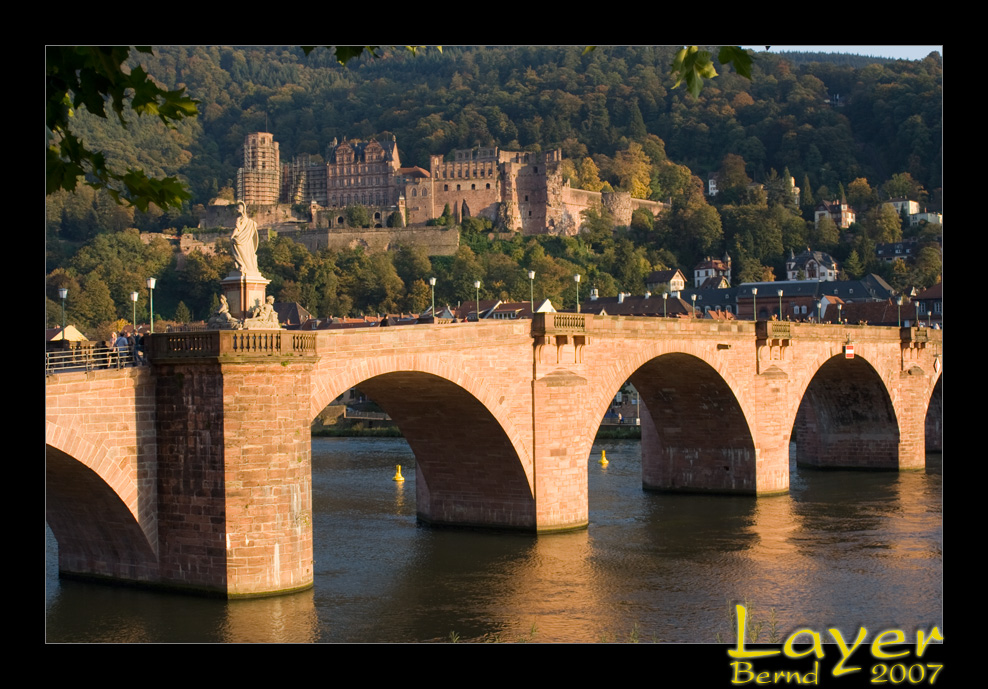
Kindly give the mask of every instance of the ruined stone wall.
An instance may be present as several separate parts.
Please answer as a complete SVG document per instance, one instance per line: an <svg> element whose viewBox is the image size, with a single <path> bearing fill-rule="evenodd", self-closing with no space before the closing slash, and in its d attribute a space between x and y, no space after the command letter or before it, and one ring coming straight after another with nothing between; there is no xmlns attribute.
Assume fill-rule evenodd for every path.
<svg viewBox="0 0 988 689"><path fill-rule="evenodd" d="M291 206L286 204L273 204L269 205L250 206L247 213L257 224L259 229L289 223L301 222L293 216ZM227 205L211 205L205 208L200 217L198 227L204 230L221 228L231 230L235 227L238 216L237 208L235 204Z"/></svg>
<svg viewBox="0 0 988 689"><path fill-rule="evenodd" d="M400 246L422 246L433 256L454 255L459 245L459 231L443 227L427 227L422 226L405 228L377 228L353 230L316 230L285 232L284 234L314 252L327 248L336 251L358 247L362 247L369 251L382 251L393 250Z"/></svg>

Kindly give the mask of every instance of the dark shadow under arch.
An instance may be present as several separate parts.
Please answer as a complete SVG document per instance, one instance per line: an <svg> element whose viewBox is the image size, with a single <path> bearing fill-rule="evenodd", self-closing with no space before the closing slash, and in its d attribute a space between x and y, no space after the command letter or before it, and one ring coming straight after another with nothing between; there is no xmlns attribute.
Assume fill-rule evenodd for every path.
<svg viewBox="0 0 988 689"><path fill-rule="evenodd" d="M476 397L455 383L435 375L421 372L395 372L376 376L358 384L360 391L384 409L398 426L416 456L416 496L418 517L422 522L447 525L496 527L527 530L536 528L534 500L528 477L517 452L497 419Z"/></svg>
<svg viewBox="0 0 988 689"><path fill-rule="evenodd" d="M937 380L929 404L925 421L925 439L927 452L942 452L943 395L942 390L942 374Z"/></svg>
<svg viewBox="0 0 988 689"><path fill-rule="evenodd" d="M642 479L644 488L654 490L689 491L728 493L756 493L756 469L754 445L746 418L731 388L716 370L698 357L681 353L671 353L654 358L636 370L629 380L639 393L642 430Z"/></svg>
<svg viewBox="0 0 988 689"><path fill-rule="evenodd" d="M84 577L104 577L141 582L153 580L157 572L157 561L153 548L133 515L116 493L97 473L66 453L46 444L46 520L58 543L60 574Z"/></svg>
<svg viewBox="0 0 988 689"><path fill-rule="evenodd" d="M875 369L863 358L846 359L842 354L825 361L811 380L804 394L797 412L793 433L797 445L796 460L800 466L825 468L899 469L899 430L893 406L885 385Z"/></svg>

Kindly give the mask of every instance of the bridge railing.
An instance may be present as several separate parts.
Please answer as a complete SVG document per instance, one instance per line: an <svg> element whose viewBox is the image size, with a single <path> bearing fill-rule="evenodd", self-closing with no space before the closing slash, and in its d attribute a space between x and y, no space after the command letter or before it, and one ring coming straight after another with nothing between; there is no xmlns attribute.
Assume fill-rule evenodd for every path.
<svg viewBox="0 0 988 689"><path fill-rule="evenodd" d="M760 320L756 322L756 337L759 339L783 340L792 338L792 324L787 321L778 321Z"/></svg>
<svg viewBox="0 0 988 689"><path fill-rule="evenodd" d="M46 375L65 372L78 371L92 371L104 369L120 369L142 365L144 361L139 352L135 357L134 347L118 348L114 346L107 346L94 342L80 342L68 349L45 351L45 371Z"/></svg>
<svg viewBox="0 0 988 689"><path fill-rule="evenodd" d="M589 330L593 318L593 314L561 313L554 312L550 313L537 313L533 315L532 330L533 335L542 335L556 331L581 332Z"/></svg>
<svg viewBox="0 0 988 689"><path fill-rule="evenodd" d="M316 334L311 332L250 330L242 331L215 331L202 331L172 332L150 336L149 360L231 357L316 356Z"/></svg>

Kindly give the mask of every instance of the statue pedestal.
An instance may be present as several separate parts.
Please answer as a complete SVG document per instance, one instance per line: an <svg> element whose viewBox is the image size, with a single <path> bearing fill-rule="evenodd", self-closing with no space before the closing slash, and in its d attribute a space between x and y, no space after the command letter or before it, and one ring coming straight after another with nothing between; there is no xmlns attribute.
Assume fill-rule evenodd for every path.
<svg viewBox="0 0 988 689"><path fill-rule="evenodd" d="M266 287L270 282L261 275L243 275L239 273L231 273L221 281L222 290L228 302L230 314L237 319L246 319L251 317L253 309L265 303Z"/></svg>

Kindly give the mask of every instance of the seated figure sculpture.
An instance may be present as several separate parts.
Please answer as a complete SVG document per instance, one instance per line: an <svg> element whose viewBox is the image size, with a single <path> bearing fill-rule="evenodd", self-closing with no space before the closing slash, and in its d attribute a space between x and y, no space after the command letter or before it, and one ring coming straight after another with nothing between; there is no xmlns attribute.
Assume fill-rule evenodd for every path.
<svg viewBox="0 0 988 689"><path fill-rule="evenodd" d="M232 315L229 310L229 304L225 295L220 295L220 305L216 312L209 319L207 326L212 329L240 329L242 326L241 322Z"/></svg>
<svg viewBox="0 0 988 689"><path fill-rule="evenodd" d="M251 329L280 329L280 325L278 319L277 314L273 307L274 300L274 296L268 296L264 304L258 306L253 309L251 317L244 321L244 328Z"/></svg>

